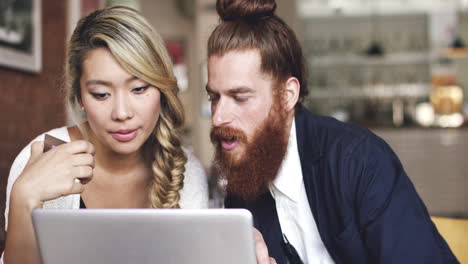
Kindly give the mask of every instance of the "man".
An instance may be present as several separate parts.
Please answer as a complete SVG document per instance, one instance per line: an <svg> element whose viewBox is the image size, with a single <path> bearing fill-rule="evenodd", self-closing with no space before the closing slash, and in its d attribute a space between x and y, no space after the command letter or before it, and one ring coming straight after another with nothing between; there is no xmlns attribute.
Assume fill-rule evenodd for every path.
<svg viewBox="0 0 468 264"><path fill-rule="evenodd" d="M217 10L222 20L213 32L208 43L208 79L207 90L212 106L212 126L211 139L217 149L212 168L215 173L227 179L227 196L225 202L226 208L246 208L253 214L255 226L262 234L270 255L280 263L458 263L432 222L426 209L396 156L385 142L366 129L340 122L330 118L315 116L301 106L301 101L307 94L305 63L300 46L294 33L274 12L276 5L273 0L217 0ZM262 260L267 253L257 249L257 254Z"/></svg>

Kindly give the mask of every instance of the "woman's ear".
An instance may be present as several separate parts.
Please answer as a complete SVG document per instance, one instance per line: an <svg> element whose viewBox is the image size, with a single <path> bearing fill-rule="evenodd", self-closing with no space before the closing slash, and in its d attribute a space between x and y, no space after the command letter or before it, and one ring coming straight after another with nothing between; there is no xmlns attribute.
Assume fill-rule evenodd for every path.
<svg viewBox="0 0 468 264"><path fill-rule="evenodd" d="M75 101L78 105L81 111L84 111L84 107L82 101L81 96L76 96L75 99Z"/></svg>
<svg viewBox="0 0 468 264"><path fill-rule="evenodd" d="M298 101L300 92L300 85L299 80L295 77L291 77L289 78L288 78L285 84L285 95L284 93L285 98L285 102L286 110L290 111L294 109Z"/></svg>

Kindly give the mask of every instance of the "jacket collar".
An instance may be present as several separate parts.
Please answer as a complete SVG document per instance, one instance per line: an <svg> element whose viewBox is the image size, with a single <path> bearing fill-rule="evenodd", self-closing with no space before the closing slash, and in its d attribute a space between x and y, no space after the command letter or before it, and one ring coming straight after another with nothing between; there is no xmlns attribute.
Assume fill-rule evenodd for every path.
<svg viewBox="0 0 468 264"><path fill-rule="evenodd" d="M316 123L316 117L309 112L306 108L301 105L298 105L296 110L295 117L296 123L295 121L298 148L301 161L305 160L307 157L307 160L316 161L322 157L322 150L320 149L320 145L318 141L318 133Z"/></svg>
<svg viewBox="0 0 468 264"><path fill-rule="evenodd" d="M271 185L270 190L274 198L276 199L277 195L289 198L292 202L298 202L300 198L299 191L302 185L303 180L302 175L300 158L298 150L296 131L295 120L293 120L293 125L291 126L288 143L287 150L278 173L275 179Z"/></svg>

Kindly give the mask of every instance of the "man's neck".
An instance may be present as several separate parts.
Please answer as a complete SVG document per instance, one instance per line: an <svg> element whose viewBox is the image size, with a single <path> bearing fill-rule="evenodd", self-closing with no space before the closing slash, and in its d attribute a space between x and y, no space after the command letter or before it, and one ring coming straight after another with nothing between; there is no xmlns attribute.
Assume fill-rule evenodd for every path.
<svg viewBox="0 0 468 264"><path fill-rule="evenodd" d="M293 109L292 111L288 113L287 118L286 127L287 125L287 134L288 138L290 137L291 129L292 124L293 126L293 121L295 116L295 112Z"/></svg>

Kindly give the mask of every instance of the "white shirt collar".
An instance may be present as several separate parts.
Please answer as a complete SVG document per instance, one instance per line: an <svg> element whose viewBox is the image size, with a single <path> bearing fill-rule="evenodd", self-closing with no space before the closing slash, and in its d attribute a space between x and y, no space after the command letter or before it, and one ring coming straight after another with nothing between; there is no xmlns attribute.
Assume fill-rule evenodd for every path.
<svg viewBox="0 0 468 264"><path fill-rule="evenodd" d="M271 187L269 188L274 198L278 192L286 196L293 201L296 202L299 200L299 195L302 182L302 172L300 160L297 143L295 123L295 120L293 120L290 132L288 143L287 151L284 158L278 174Z"/></svg>

